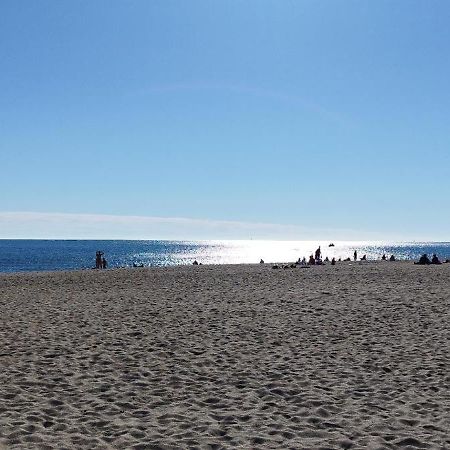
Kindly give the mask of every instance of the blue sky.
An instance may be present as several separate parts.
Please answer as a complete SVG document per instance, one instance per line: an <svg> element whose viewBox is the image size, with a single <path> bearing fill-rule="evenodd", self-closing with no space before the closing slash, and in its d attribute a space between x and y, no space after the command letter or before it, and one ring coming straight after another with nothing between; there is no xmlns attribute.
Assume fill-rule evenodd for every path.
<svg viewBox="0 0 450 450"><path fill-rule="evenodd" d="M137 218L164 218L143 237L193 237L192 228L203 222L205 239L229 237L229 222L243 225L245 232L237 225L231 237L250 237L312 239L335 234L343 239L379 238L448 240L450 148L450 58L449 1L322 0L132 1L1 1L0 8L0 237L78 237L83 219L87 221L82 237L89 237L89 217L104 217L103 238L113 236L109 222L126 224L119 235L128 238L127 229ZM36 235L36 226L46 216L54 225ZM188 228L178 218L191 220ZM269 226L261 236L261 223Z"/></svg>

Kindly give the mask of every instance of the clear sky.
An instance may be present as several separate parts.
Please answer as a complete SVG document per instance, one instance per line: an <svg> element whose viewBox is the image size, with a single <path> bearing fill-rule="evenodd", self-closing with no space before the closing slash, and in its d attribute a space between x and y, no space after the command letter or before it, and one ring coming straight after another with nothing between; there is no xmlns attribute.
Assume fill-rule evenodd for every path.
<svg viewBox="0 0 450 450"><path fill-rule="evenodd" d="M450 2L446 0L294 0L203 0L131 0L29 1L1 0L0 9L0 237L88 237L93 222L104 224L94 237L127 237L127 231L137 220L153 222L144 238L192 238L192 229L204 229L204 238L253 237L310 239L324 237L323 230L345 239L377 238L449 240L450 216ZM123 224L120 232L111 233L110 224ZM49 220L53 227L42 227Z"/></svg>

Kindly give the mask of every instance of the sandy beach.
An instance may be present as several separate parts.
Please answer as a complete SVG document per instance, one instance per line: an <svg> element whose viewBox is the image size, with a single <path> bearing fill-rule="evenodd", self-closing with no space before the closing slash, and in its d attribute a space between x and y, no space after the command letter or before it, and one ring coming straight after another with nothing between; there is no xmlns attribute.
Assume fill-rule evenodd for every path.
<svg viewBox="0 0 450 450"><path fill-rule="evenodd" d="M199 266L0 275L0 447L39 449L220 449L224 448L313 449L450 449L450 265L420 267L409 262L381 263L339 263L335 266L273 270L271 265Z"/></svg>

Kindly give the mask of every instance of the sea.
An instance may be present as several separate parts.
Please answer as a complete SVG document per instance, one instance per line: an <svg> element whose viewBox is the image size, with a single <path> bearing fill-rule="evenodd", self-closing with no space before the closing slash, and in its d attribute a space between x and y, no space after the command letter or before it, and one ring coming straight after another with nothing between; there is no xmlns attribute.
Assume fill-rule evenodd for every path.
<svg viewBox="0 0 450 450"><path fill-rule="evenodd" d="M441 260L450 259L450 242L384 242L350 241L327 242L323 241L284 241L250 240L198 241L130 240L0 240L0 272L4 273L38 271L89 269L95 267L95 251L103 251L109 268L130 267L134 265L149 267L157 267L183 265L189 265L196 261L203 264L244 264L259 263L261 259L267 263L293 262L304 257L308 258L320 245L323 258L353 258L353 252L357 251L358 259L364 255L370 260L380 260L384 253L387 257L394 255L397 260L415 260L425 253L429 255L436 253Z"/></svg>

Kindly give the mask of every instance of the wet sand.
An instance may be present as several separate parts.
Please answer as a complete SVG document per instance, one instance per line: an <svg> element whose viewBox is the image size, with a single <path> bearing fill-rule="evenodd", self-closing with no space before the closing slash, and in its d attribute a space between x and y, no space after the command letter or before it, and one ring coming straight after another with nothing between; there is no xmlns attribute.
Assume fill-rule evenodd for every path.
<svg viewBox="0 0 450 450"><path fill-rule="evenodd" d="M0 275L0 447L39 449L183 449L260 448L277 449L450 449L450 264L426 267L400 262L372 263L340 263L336 266L273 270L270 265L203 266L156 269L128 269Z"/></svg>

